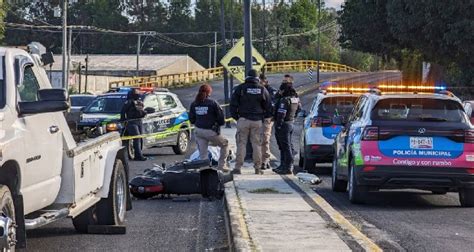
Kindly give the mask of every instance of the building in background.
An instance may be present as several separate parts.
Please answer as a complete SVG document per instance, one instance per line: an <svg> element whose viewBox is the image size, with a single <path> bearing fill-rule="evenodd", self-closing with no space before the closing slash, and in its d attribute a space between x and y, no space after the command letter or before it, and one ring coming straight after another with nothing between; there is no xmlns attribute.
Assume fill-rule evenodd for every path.
<svg viewBox="0 0 474 252"><path fill-rule="evenodd" d="M86 72L86 55L71 55L71 61L69 83L69 87L77 91L79 90L79 81L81 84L81 91L84 92L86 77L87 74L87 91L91 93L100 93L108 90L108 83L112 81L123 79L137 77L136 65L137 63L136 55L99 55L88 55L87 73ZM206 69L187 55L140 55L139 65L140 67L139 76L165 75L198 71ZM53 87L61 87L62 65L62 55L54 55L54 62L51 67L45 66Z"/></svg>

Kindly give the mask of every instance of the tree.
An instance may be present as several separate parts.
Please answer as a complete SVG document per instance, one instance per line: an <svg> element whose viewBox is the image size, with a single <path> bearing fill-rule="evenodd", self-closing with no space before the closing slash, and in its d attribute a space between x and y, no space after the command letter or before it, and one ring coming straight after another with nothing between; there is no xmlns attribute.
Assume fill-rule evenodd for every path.
<svg viewBox="0 0 474 252"><path fill-rule="evenodd" d="M1 2L0 3L0 41L3 41L5 30L4 20L6 15L6 8L7 8L3 1Z"/></svg>

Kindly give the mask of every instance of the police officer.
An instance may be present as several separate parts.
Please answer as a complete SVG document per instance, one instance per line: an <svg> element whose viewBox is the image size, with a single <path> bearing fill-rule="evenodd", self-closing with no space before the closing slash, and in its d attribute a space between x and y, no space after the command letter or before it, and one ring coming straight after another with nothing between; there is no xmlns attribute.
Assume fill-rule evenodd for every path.
<svg viewBox="0 0 474 252"><path fill-rule="evenodd" d="M212 86L205 84L200 86L199 90L194 102L191 103L189 116L190 122L195 125L195 133L196 141L199 151L201 160L209 159L208 156L208 147L209 143L216 146L220 147L220 154L218 164L218 169L227 172L228 168L226 160L229 152L228 149L228 140L220 134L220 127L225 124L225 118L222 110L217 101L209 98L212 92Z"/></svg>
<svg viewBox="0 0 474 252"><path fill-rule="evenodd" d="M275 134L280 151L280 166L272 171L281 174L290 174L293 169L293 160L294 162L293 153L292 139L293 127L294 119L301 105L295 89L291 86L288 85L284 87L281 93L281 99L277 103L275 107Z"/></svg>
<svg viewBox="0 0 474 252"><path fill-rule="evenodd" d="M126 131L129 136L138 136L143 133L142 118L146 117L146 113L144 110L143 102L139 99L140 97L138 89L133 89L129 91L127 96L127 100L124 104L121 111L121 117L120 121L126 123ZM142 151L140 138L133 138L133 147L135 156L134 160L141 161L147 160L147 158L143 156Z"/></svg>
<svg viewBox="0 0 474 252"><path fill-rule="evenodd" d="M244 83L236 87L232 96L230 106L231 115L237 122L236 142L237 146L236 163L233 173L236 174L240 174L243 164L246 151L246 146L249 136L252 144L254 168L256 174L261 174L261 134L262 123L265 113L272 110L271 98L267 90L259 82L256 71L253 69L248 72L248 75Z"/></svg>
<svg viewBox="0 0 474 252"><path fill-rule="evenodd" d="M277 90L270 85L266 77L263 73L259 75L261 85L265 87L269 94L271 98L272 104L272 110L265 113L262 128L262 163L261 170L270 169L270 143L273 125L273 106L275 102L275 97Z"/></svg>

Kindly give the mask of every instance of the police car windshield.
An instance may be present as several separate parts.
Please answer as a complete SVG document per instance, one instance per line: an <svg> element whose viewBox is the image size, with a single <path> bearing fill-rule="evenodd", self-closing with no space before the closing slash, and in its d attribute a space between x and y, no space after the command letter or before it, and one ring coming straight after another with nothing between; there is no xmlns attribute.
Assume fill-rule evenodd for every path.
<svg viewBox="0 0 474 252"><path fill-rule="evenodd" d="M327 97L323 99L318 108L318 115L321 116L346 115L348 115L352 110L357 99L357 97L346 96L346 97L335 96L333 97Z"/></svg>
<svg viewBox="0 0 474 252"><path fill-rule="evenodd" d="M105 97L100 97L96 98L88 107L87 105L86 109L82 112L87 113L97 113L116 114L120 113L123 106L126 100L126 96L103 96Z"/></svg>
<svg viewBox="0 0 474 252"><path fill-rule="evenodd" d="M382 121L396 120L411 121L443 122L464 122L465 115L462 106L457 101L429 98L387 98L379 101L373 109L371 115L371 120Z"/></svg>
<svg viewBox="0 0 474 252"><path fill-rule="evenodd" d="M94 101L95 96L71 96L70 98L71 102L71 106L75 106L82 107L87 106L93 99Z"/></svg>

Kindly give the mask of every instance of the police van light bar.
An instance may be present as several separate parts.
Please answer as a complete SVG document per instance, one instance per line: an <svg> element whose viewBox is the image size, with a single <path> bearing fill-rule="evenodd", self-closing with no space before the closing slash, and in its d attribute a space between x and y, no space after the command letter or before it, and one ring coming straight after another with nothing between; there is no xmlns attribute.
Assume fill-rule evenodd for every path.
<svg viewBox="0 0 474 252"><path fill-rule="evenodd" d="M384 91L386 91L386 89L391 89L395 91L403 91L407 92L414 91L433 91L446 90L446 87L444 86L429 86L409 85L393 85L381 84L383 85L378 85L378 88Z"/></svg>

